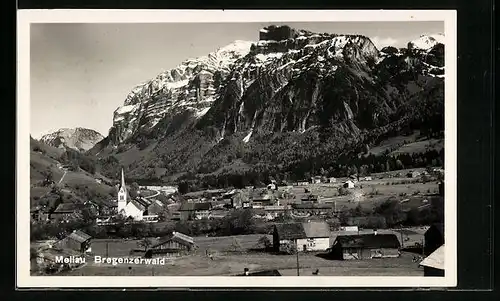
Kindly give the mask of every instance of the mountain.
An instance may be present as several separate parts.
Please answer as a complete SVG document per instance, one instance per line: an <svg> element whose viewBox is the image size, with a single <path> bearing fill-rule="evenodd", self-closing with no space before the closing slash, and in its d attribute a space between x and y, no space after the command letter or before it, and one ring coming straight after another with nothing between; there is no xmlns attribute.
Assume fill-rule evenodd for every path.
<svg viewBox="0 0 500 301"><path fill-rule="evenodd" d="M443 44L444 45L445 36L442 34L436 34L432 35L422 35L417 39L409 42L409 44L408 48L413 47L411 48L416 48L428 51L434 47L439 44Z"/></svg>
<svg viewBox="0 0 500 301"><path fill-rule="evenodd" d="M198 118L204 115L218 96L221 84L230 71L235 61L248 53L251 45L249 41L236 41L205 56L185 61L173 69L161 73L155 78L135 87L126 98L123 106L119 107L114 113L113 124L109 137L114 143L120 143L131 137L137 132L150 130L156 126L158 122L170 116L182 115L186 111Z"/></svg>
<svg viewBox="0 0 500 301"><path fill-rule="evenodd" d="M81 151L86 151L92 148L96 143L100 141L104 138L101 134L94 130L78 127L73 129L65 128L59 130L53 133L47 134L41 137L40 141L57 148L66 148L66 147Z"/></svg>
<svg viewBox="0 0 500 301"><path fill-rule="evenodd" d="M290 174L296 179L324 167L336 172L346 167L337 160L358 154L361 150L377 146L385 139L419 130L423 136L442 135L444 106L444 45L432 37L418 39L429 43L410 42L407 48L386 47L379 50L366 36L319 33L293 29L287 26L271 26L261 30L259 41L252 43L238 41L207 56L185 62L133 90L122 107L115 112L114 123L109 135L90 150L88 154L97 155L108 170L114 174L119 165L125 165L130 175L138 179L204 178L222 174Z"/></svg>

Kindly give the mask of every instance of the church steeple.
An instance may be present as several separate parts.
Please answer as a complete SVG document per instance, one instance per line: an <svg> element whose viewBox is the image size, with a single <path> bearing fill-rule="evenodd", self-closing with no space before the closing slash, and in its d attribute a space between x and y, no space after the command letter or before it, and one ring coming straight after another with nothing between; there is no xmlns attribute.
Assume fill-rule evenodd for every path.
<svg viewBox="0 0 500 301"><path fill-rule="evenodd" d="M126 187L124 175L124 171L122 167L121 174L121 178L120 191L123 188L124 191L126 191Z"/></svg>
<svg viewBox="0 0 500 301"><path fill-rule="evenodd" d="M125 181L123 168L122 167L121 176L121 182L118 193L118 212L120 212L125 209L126 206L128 202L128 195L127 193Z"/></svg>

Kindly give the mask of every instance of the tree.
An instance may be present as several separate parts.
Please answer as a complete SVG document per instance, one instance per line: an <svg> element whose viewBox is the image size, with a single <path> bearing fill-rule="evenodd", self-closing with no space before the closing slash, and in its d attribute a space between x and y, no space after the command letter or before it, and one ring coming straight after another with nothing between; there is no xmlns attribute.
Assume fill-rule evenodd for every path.
<svg viewBox="0 0 500 301"><path fill-rule="evenodd" d="M189 184L185 181L183 181L178 184L178 190L180 194L185 194L189 192Z"/></svg>
<svg viewBox="0 0 500 301"><path fill-rule="evenodd" d="M149 238L146 237L137 242L137 244L140 248L144 248L144 251L147 251L149 247L153 244L152 240Z"/></svg>
<svg viewBox="0 0 500 301"><path fill-rule="evenodd" d="M265 250L269 250L272 245L271 241L270 240L267 236L262 236L258 241L258 245L262 246Z"/></svg>

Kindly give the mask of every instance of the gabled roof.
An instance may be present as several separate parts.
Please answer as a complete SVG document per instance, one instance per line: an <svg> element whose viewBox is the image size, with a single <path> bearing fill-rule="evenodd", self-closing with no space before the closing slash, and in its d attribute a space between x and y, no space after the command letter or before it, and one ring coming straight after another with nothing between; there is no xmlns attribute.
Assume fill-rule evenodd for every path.
<svg viewBox="0 0 500 301"><path fill-rule="evenodd" d="M209 202L198 203L188 202L184 202L178 210L179 211L192 211L205 210L209 210L212 208L212 204Z"/></svg>
<svg viewBox="0 0 500 301"><path fill-rule="evenodd" d="M67 237L81 243L82 243L92 238L91 236L79 230L75 230Z"/></svg>
<svg viewBox="0 0 500 301"><path fill-rule="evenodd" d="M344 248L366 248L370 249L377 248L400 248L400 242L395 234L362 234L360 235L340 235L336 237L334 244L340 244Z"/></svg>
<svg viewBox="0 0 500 301"><path fill-rule="evenodd" d="M291 239L297 239L306 238L306 234L303 226L302 223L278 223L274 225L280 239L288 240Z"/></svg>
<svg viewBox="0 0 500 301"><path fill-rule="evenodd" d="M420 264L422 266L430 267L438 269L444 270L444 245L442 245L436 250L423 260Z"/></svg>
<svg viewBox="0 0 500 301"><path fill-rule="evenodd" d="M72 213L78 210L77 205L78 204L72 203L63 203L59 204L53 213Z"/></svg>
<svg viewBox="0 0 500 301"><path fill-rule="evenodd" d="M330 229L329 225L325 222L314 222L312 221L307 223L303 223L303 225L304 231L308 239L309 238L320 238L329 237L330 235Z"/></svg>
<svg viewBox="0 0 500 301"><path fill-rule="evenodd" d="M133 204L136 208L142 211L145 211L146 210L145 206L144 206L138 201L134 199L135 200L131 200L129 203Z"/></svg>
<svg viewBox="0 0 500 301"><path fill-rule="evenodd" d="M152 248L155 248L166 243L170 241L174 241L180 244L188 246L192 246L195 244L193 238L187 235L177 232L173 231L171 234L164 237L160 239L157 243L152 246Z"/></svg>
<svg viewBox="0 0 500 301"><path fill-rule="evenodd" d="M140 198L136 198L135 201L140 204L144 207L146 208L150 206L152 203L153 202L145 198L139 197Z"/></svg>

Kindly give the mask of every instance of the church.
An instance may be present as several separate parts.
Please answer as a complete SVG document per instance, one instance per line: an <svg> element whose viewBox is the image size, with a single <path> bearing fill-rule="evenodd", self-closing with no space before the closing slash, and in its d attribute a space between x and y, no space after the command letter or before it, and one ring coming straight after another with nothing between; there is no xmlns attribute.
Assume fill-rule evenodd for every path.
<svg viewBox="0 0 500 301"><path fill-rule="evenodd" d="M157 207L162 204L156 201L149 200L145 198L141 198L131 199L127 191L124 175L123 169L122 168L121 177L121 181L118 192L117 208L117 212L127 218L131 217L133 219L137 221L141 221L145 219L149 219L157 217L157 215L149 215L149 211L153 211L153 207Z"/></svg>

